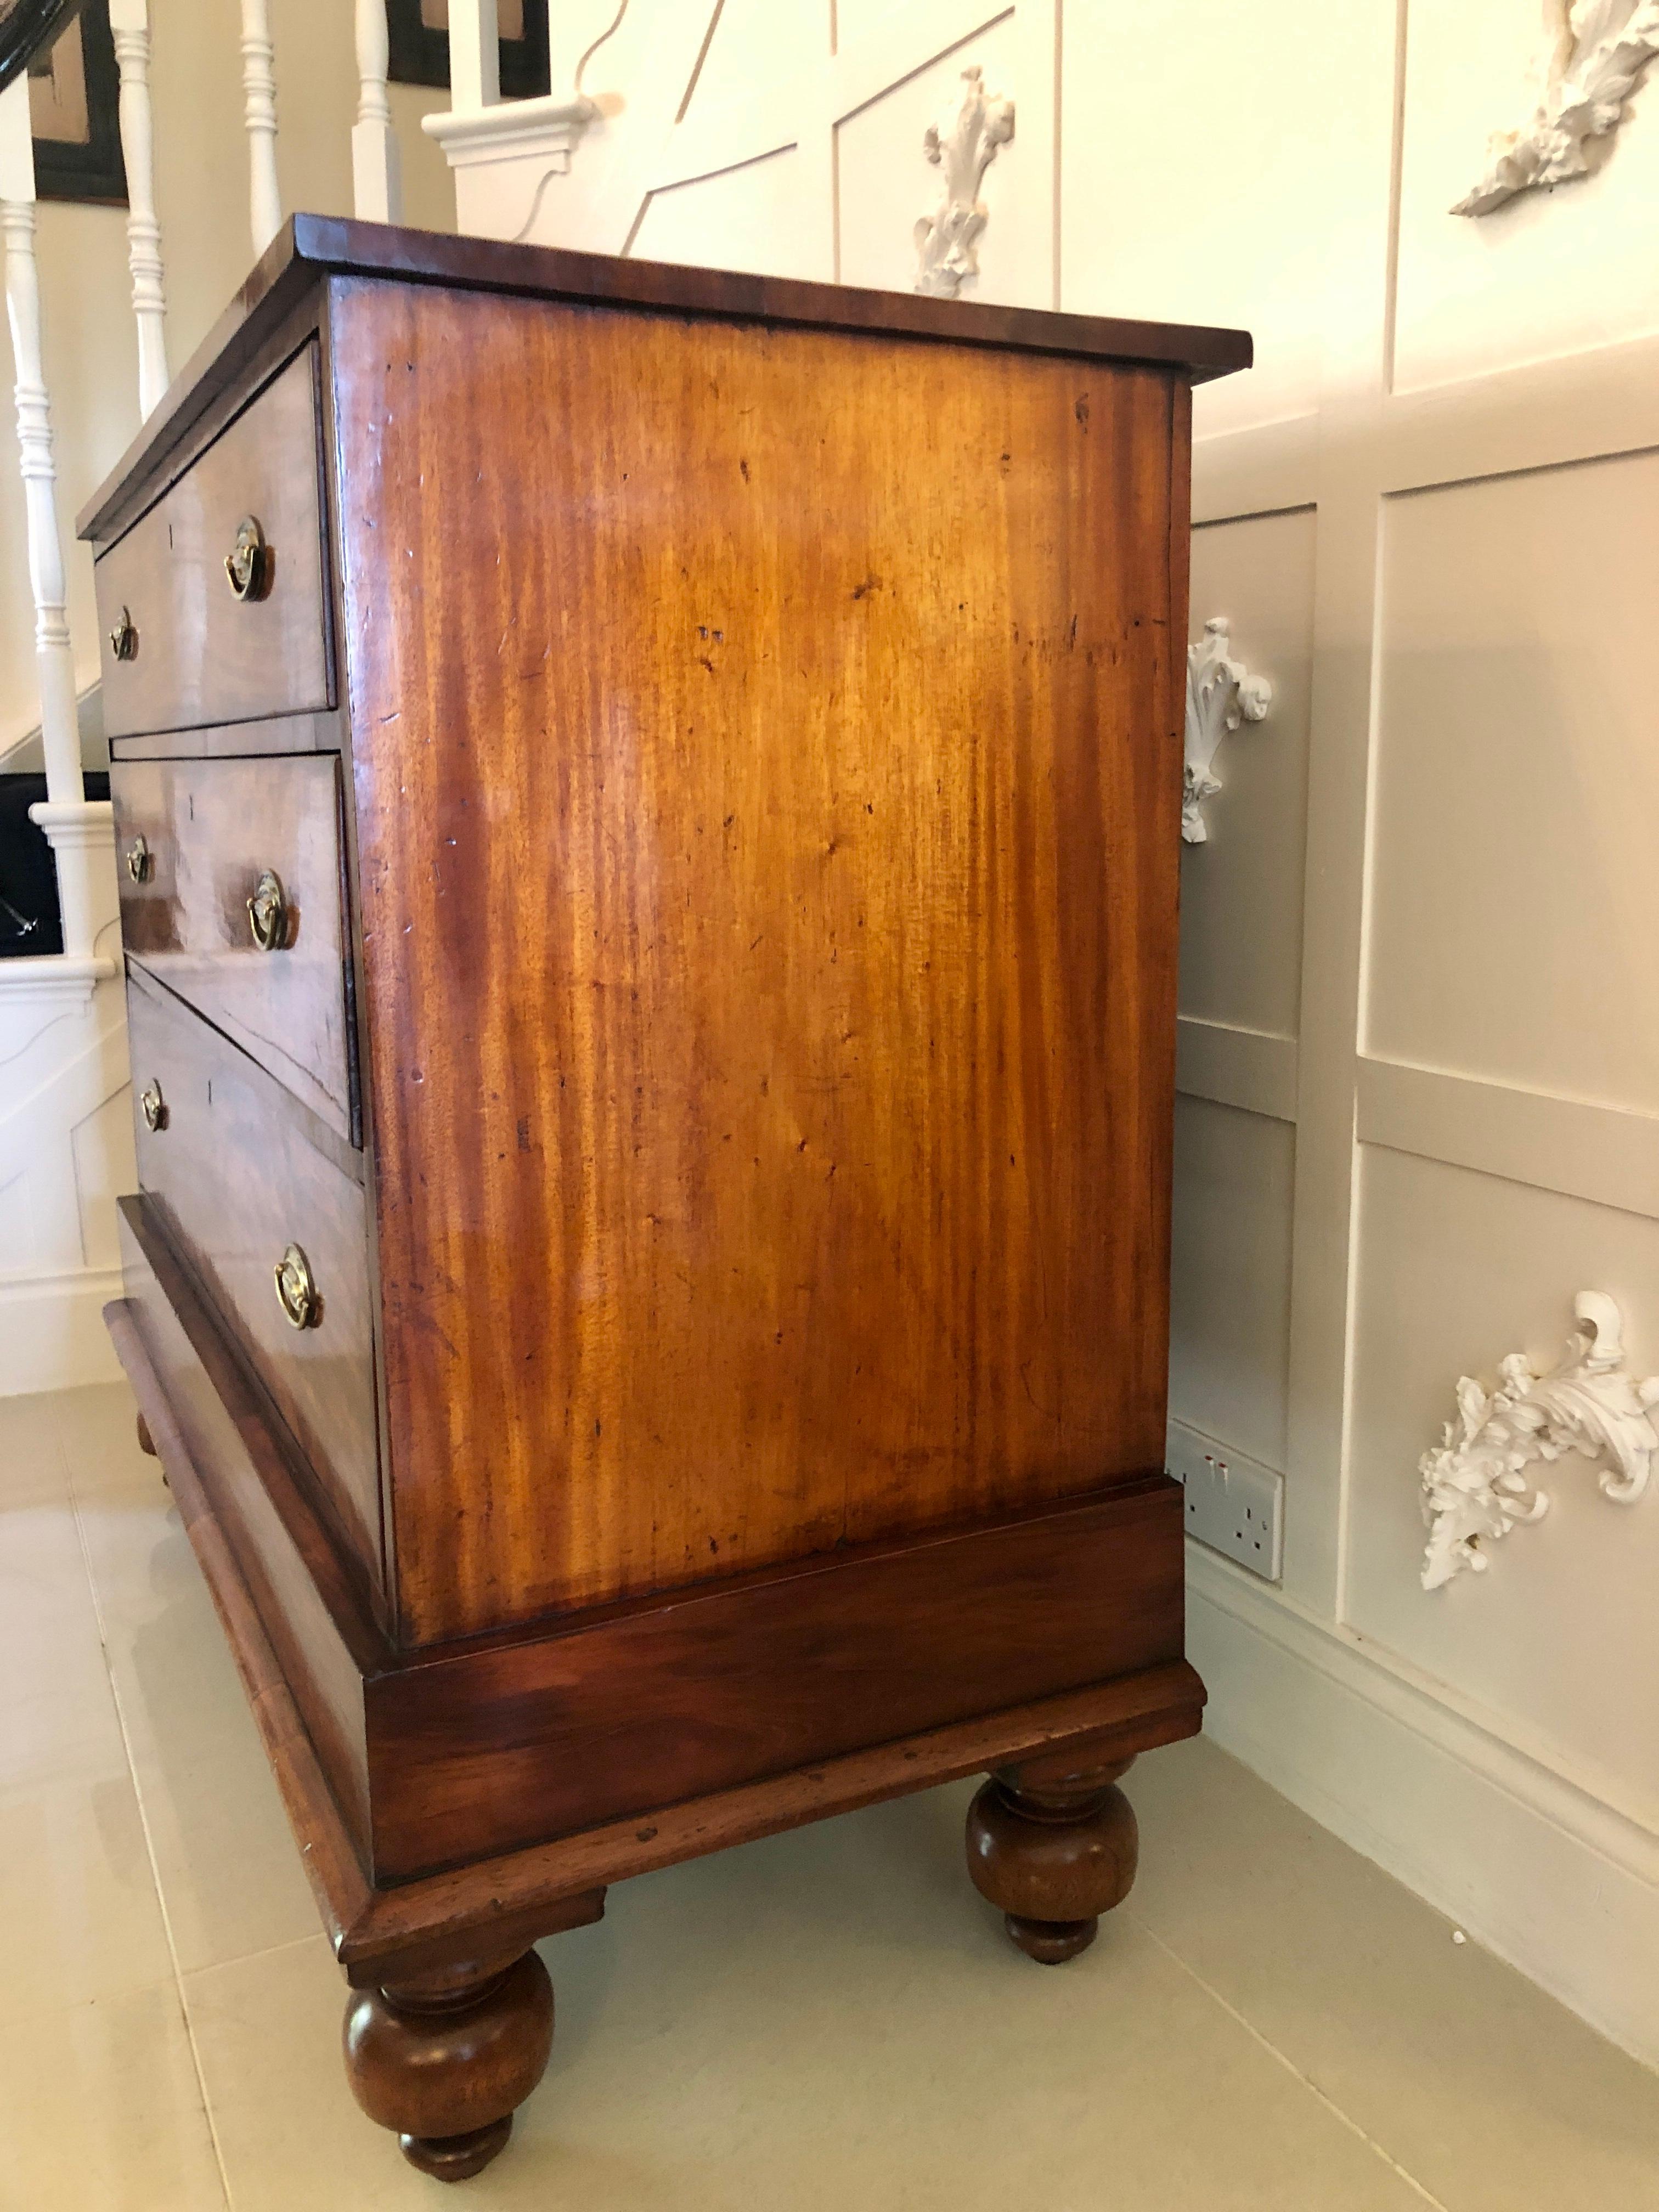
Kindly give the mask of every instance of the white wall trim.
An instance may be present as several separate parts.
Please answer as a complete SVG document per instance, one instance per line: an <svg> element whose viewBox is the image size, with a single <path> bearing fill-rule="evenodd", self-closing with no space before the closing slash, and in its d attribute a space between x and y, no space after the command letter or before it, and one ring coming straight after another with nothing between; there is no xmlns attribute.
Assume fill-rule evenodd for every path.
<svg viewBox="0 0 1659 2212"><path fill-rule="evenodd" d="M1659 2019L1651 1994L1659 1978L1659 1803L1638 1803L1613 1782L1582 1769L1355 1631L1319 1620L1295 1601L1193 1543L1188 1546L1188 1652L1212 1690L1206 1731L1274 1787L1645 2063L1659 2065Z"/></svg>
<svg viewBox="0 0 1659 2212"><path fill-rule="evenodd" d="M1193 453L1193 521L1195 528L1256 515L1315 507L1318 484L1318 416L1310 413L1194 439Z"/></svg>
<svg viewBox="0 0 1659 2212"><path fill-rule="evenodd" d="M1177 1024L1176 1091L1291 1123L1297 1117L1298 1049L1294 1038L1183 1014Z"/></svg>
<svg viewBox="0 0 1659 2212"><path fill-rule="evenodd" d="M1358 1062L1357 1133L1359 1140L1659 1219L1659 1117L1378 1057L1362 1056Z"/></svg>
<svg viewBox="0 0 1659 2212"><path fill-rule="evenodd" d="M76 1011L89 1004L100 981L114 977L118 967L112 957L76 958L65 954L22 957L0 962L0 1005L7 1008L43 1008L54 1018L59 1012Z"/></svg>
<svg viewBox="0 0 1659 2212"><path fill-rule="evenodd" d="M118 1379L121 1371L102 1320L103 1305L123 1294L122 1272L118 1268L95 1268L0 1277L0 1397L74 1388Z"/></svg>

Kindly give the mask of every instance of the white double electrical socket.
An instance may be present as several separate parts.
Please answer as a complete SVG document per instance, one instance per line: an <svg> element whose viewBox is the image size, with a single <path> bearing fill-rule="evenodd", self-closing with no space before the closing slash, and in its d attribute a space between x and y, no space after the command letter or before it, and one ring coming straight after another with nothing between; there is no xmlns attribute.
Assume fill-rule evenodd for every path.
<svg viewBox="0 0 1659 2212"><path fill-rule="evenodd" d="M1186 1532L1267 1580L1278 1582L1282 1571L1283 1476L1248 1456L1177 1421L1169 1423L1165 1469L1185 1488L1184 1516Z"/></svg>

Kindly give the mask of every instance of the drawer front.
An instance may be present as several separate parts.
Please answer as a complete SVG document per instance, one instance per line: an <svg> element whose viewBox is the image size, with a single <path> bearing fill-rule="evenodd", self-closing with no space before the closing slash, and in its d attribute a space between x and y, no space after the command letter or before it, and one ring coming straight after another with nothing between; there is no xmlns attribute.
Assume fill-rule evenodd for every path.
<svg viewBox="0 0 1659 2212"><path fill-rule="evenodd" d="M182 1256L191 1265L229 1334L239 1343L283 1413L353 1547L379 1578L382 1563L378 1447L364 1190L311 1142L294 1104L262 1070L136 969L129 973L128 1004L139 1182ZM278 1292L276 1271L291 1246L301 1253L319 1304L313 1318L296 1328ZM287 1277L289 1298L304 1313L296 1266Z"/></svg>
<svg viewBox="0 0 1659 2212"><path fill-rule="evenodd" d="M278 758L174 760L116 763L111 771L125 947L128 954L188 1000L349 1142L359 1138L347 989L349 939L345 922L338 764L333 755L301 755Z"/></svg>
<svg viewBox="0 0 1659 2212"><path fill-rule="evenodd" d="M176 485L96 562L105 729L110 737L326 708L332 703L319 482L315 343L307 346L195 461ZM246 595L239 596L226 571L243 526L256 522L264 546L249 571Z"/></svg>

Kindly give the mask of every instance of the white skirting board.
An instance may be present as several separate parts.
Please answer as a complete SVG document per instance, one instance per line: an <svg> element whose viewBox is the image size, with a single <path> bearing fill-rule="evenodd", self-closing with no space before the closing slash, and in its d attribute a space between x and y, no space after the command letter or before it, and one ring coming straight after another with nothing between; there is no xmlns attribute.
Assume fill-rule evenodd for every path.
<svg viewBox="0 0 1659 2212"><path fill-rule="evenodd" d="M74 1388L118 1379L121 1370L100 1316L104 1304L122 1295L122 1278L118 1267L0 1278L0 1397Z"/></svg>
<svg viewBox="0 0 1659 2212"><path fill-rule="evenodd" d="M1209 1688L1206 1732L1276 1789L1638 2059L1659 2067L1659 1819L1616 1806L1480 1721L1401 1661L1311 1616L1222 1559L1188 1545L1188 1652Z"/></svg>

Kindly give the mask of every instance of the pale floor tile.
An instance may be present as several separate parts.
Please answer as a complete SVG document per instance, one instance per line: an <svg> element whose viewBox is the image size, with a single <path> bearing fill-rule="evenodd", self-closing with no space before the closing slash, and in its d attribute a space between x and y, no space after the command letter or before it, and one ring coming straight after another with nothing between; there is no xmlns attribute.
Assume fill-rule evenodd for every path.
<svg viewBox="0 0 1659 2212"><path fill-rule="evenodd" d="M1420 2212L1423 2199L1135 1927L1122 1922L1076 1966L1053 1974L1018 1957L969 1887L960 1862L963 1790L951 1790L769 1840L613 1891L607 1923L547 1943L559 2014L553 2061L505 2156L467 2191L478 2209L580 2203L585 2212L729 2212L757 2203L824 2212L854 2205L957 2212L1026 2202L1078 2212ZM190 1978L186 1992L236 2212L276 2212L300 2203L368 2212L433 2203L439 2186L414 2173L351 2102L338 2067L341 1977L320 1940Z"/></svg>
<svg viewBox="0 0 1659 2212"><path fill-rule="evenodd" d="M7 2002L0 2008L0 2106L6 2115L0 2204L20 2212L225 2212L226 2201L174 1981L73 2005L55 2005L33 1990L20 1990L8 1975Z"/></svg>
<svg viewBox="0 0 1659 2212"><path fill-rule="evenodd" d="M0 1794L0 1923L5 1929L5 2006L23 2002L65 2005L118 1996L172 1978L173 1969L133 1781L126 1769L95 1780L53 1780Z"/></svg>
<svg viewBox="0 0 1659 2212"><path fill-rule="evenodd" d="M136 1466L119 1480L76 1487L77 1508L112 1674L181 1971L216 1964L313 1935L318 1926L316 1906L210 1595L155 1461L133 1449Z"/></svg>
<svg viewBox="0 0 1659 2212"><path fill-rule="evenodd" d="M0 1791L61 1778L120 1772L125 1759L79 1536L65 1494L48 1495L33 1474L15 1485L29 1497L14 1495L11 1468L0 1465Z"/></svg>
<svg viewBox="0 0 1659 2212"><path fill-rule="evenodd" d="M1143 1828L1141 1872L1127 1908L1430 2190L1461 2212L1511 2212L1527 2204L1572 2212L1659 2212L1659 2076L1619 2051L1522 1977L1473 1944L1454 1945L1450 1923L1202 1739L1141 1760L1127 1779Z"/></svg>
<svg viewBox="0 0 1659 2212"><path fill-rule="evenodd" d="M49 1394L0 1399L0 1511L64 1496L67 1474L59 1442L61 1410L71 1394Z"/></svg>

